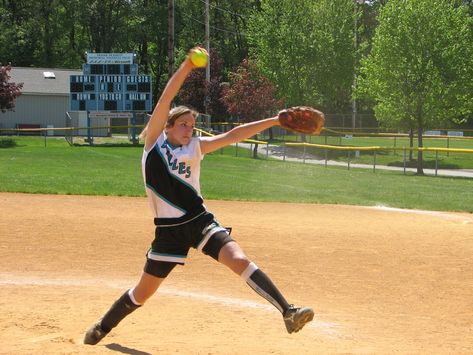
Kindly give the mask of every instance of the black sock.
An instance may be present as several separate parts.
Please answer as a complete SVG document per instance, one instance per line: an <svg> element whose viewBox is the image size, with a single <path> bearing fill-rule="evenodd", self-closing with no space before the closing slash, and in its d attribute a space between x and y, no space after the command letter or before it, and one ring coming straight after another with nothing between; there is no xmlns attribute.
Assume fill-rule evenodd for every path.
<svg viewBox="0 0 473 355"><path fill-rule="evenodd" d="M101 326L104 331L108 333L113 328L117 326L121 320L141 306L135 304L131 299L128 293L130 291L126 291L118 300L116 300L109 310L104 316L101 321Z"/></svg>
<svg viewBox="0 0 473 355"><path fill-rule="evenodd" d="M288 303L284 297L266 274L257 267L254 263L250 263L250 264L247 268L241 275L246 281L249 286L256 292L272 304L283 314L286 312L289 307Z"/></svg>

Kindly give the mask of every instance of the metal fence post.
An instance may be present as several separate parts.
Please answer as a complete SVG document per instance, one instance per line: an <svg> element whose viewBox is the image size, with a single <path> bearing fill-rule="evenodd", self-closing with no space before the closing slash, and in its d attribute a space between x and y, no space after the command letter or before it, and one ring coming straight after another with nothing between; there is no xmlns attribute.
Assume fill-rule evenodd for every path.
<svg viewBox="0 0 473 355"><path fill-rule="evenodd" d="M306 147L304 144L303 155L303 162L305 165L306 155Z"/></svg>
<svg viewBox="0 0 473 355"><path fill-rule="evenodd" d="M93 136L92 138L93 133L91 128L91 124L90 111L87 111L87 140L86 140L91 146L93 143Z"/></svg>
<svg viewBox="0 0 473 355"><path fill-rule="evenodd" d="M266 147L266 158L268 161L269 157L269 142L267 142Z"/></svg>
<svg viewBox="0 0 473 355"><path fill-rule="evenodd" d="M406 173L406 147L404 147L404 155L403 162L404 172L404 176Z"/></svg>
<svg viewBox="0 0 473 355"><path fill-rule="evenodd" d="M132 127L131 132L131 137L132 143L133 145L137 145L139 143L139 139L136 138L136 130L137 132L136 125L136 111L134 111L132 112L131 123Z"/></svg>
<svg viewBox="0 0 473 355"><path fill-rule="evenodd" d="M438 150L436 150L435 166L435 176L437 176L438 170Z"/></svg>
<svg viewBox="0 0 473 355"><path fill-rule="evenodd" d="M374 150L374 154L373 159L374 157L373 166L373 172L375 172L376 166L376 150Z"/></svg>
<svg viewBox="0 0 473 355"><path fill-rule="evenodd" d="M347 167L348 165L348 170L350 170L350 164L351 156L351 152L352 151L348 150L348 162Z"/></svg>
<svg viewBox="0 0 473 355"><path fill-rule="evenodd" d="M324 149L325 153L325 168L327 168L328 153L328 150L326 149Z"/></svg>

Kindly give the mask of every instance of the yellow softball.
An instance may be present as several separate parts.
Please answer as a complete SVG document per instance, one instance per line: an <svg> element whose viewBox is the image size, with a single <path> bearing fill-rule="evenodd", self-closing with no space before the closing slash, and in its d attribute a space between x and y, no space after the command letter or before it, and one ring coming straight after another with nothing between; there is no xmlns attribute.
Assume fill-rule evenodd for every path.
<svg viewBox="0 0 473 355"><path fill-rule="evenodd" d="M203 51L198 49L192 52L191 59L192 63L197 67L206 67L208 62L208 54Z"/></svg>

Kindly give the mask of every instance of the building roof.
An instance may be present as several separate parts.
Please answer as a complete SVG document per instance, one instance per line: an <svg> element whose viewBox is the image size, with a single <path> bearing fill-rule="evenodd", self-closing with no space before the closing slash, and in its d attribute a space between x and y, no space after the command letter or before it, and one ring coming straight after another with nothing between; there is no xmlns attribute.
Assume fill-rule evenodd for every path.
<svg viewBox="0 0 473 355"><path fill-rule="evenodd" d="M81 75L83 74L81 70L62 69L42 68L13 67L9 73L10 77L10 82L19 83L23 83L23 87L21 90L22 94L35 94L44 95L51 94L68 95L70 91L70 75Z"/></svg>

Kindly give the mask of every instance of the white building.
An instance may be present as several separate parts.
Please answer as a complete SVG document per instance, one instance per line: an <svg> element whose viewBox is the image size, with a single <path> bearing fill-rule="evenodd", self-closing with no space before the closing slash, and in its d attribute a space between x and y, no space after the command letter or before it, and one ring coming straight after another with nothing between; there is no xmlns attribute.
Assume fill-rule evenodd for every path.
<svg viewBox="0 0 473 355"><path fill-rule="evenodd" d="M64 127L66 114L69 109L69 99L70 75L79 75L83 72L79 70L31 68L13 67L10 73L10 82L19 83L23 83L20 96L16 99L14 111L8 111L4 113L0 113L0 128L40 127L41 128ZM60 131L56 134L64 134L64 132Z"/></svg>

